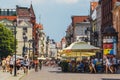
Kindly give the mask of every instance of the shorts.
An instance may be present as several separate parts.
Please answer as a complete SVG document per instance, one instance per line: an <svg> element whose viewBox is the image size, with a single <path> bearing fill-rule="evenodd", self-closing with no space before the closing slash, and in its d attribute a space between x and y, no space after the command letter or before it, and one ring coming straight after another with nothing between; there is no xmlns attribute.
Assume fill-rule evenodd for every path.
<svg viewBox="0 0 120 80"><path fill-rule="evenodd" d="M3 69L5 69L5 66L2 66Z"/></svg>
<svg viewBox="0 0 120 80"><path fill-rule="evenodd" d="M13 65L10 65L10 68L13 68Z"/></svg>
<svg viewBox="0 0 120 80"><path fill-rule="evenodd" d="M27 68L28 70L28 66L24 66Z"/></svg>
<svg viewBox="0 0 120 80"><path fill-rule="evenodd" d="M16 66L17 70L21 69L20 68L20 66Z"/></svg>

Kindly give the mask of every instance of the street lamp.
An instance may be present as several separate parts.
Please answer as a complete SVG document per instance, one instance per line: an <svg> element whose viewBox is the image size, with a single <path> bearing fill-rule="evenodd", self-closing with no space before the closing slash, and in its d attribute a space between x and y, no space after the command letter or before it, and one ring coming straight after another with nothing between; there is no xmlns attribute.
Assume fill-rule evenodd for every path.
<svg viewBox="0 0 120 80"><path fill-rule="evenodd" d="M23 36L24 44L23 48L23 52L22 56L24 57L26 50L25 43L27 39L26 33L24 32Z"/></svg>
<svg viewBox="0 0 120 80"><path fill-rule="evenodd" d="M15 19L13 22L14 30L15 40L14 44L15 42L15 48L14 46L15 54L15 58L14 71L14 76L16 76L16 32L17 34L16 30L17 22Z"/></svg>
<svg viewBox="0 0 120 80"><path fill-rule="evenodd" d="M33 60L34 60L35 48L35 39L33 37L32 42L33 53L32 56Z"/></svg>
<svg viewBox="0 0 120 80"><path fill-rule="evenodd" d="M29 42L29 59L30 57L30 44L34 41L31 39L27 42Z"/></svg>

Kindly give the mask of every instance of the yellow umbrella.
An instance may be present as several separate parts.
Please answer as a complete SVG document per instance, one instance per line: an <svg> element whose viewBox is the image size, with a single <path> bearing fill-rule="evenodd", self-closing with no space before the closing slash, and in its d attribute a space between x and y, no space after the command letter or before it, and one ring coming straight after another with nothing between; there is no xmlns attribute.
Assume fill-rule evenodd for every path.
<svg viewBox="0 0 120 80"><path fill-rule="evenodd" d="M68 56L72 56L76 57L85 56L92 56L96 54L93 52L71 52L69 53L65 53L67 57Z"/></svg>
<svg viewBox="0 0 120 80"><path fill-rule="evenodd" d="M87 56L91 56L95 55L96 52L100 50L100 48L96 47L93 46L88 44L85 42L75 42L73 43L69 46L67 48L63 49L63 53L67 54L66 55L66 56L77 57Z"/></svg>

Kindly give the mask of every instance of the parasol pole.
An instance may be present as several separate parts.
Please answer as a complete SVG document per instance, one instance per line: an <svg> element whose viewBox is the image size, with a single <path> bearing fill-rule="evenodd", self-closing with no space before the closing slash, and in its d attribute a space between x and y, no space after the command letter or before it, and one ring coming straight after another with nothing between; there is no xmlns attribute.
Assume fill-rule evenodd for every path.
<svg viewBox="0 0 120 80"><path fill-rule="evenodd" d="M80 53L80 60L82 60L81 51Z"/></svg>
<svg viewBox="0 0 120 80"><path fill-rule="evenodd" d="M76 51L74 57L76 63L77 53Z"/></svg>

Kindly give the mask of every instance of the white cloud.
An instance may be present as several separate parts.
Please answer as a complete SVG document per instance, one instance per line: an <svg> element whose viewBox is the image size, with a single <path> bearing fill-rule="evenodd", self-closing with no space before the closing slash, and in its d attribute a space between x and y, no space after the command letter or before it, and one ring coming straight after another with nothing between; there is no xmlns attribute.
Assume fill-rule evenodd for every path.
<svg viewBox="0 0 120 80"><path fill-rule="evenodd" d="M71 4L76 3L80 0L55 0L56 2L60 3L64 3Z"/></svg>

